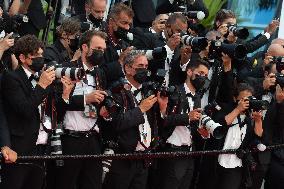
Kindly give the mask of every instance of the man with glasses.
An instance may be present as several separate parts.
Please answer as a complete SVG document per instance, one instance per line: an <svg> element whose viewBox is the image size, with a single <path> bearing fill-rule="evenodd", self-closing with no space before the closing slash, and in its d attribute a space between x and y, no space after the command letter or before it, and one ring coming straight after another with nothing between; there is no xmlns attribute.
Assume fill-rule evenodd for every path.
<svg viewBox="0 0 284 189"><path fill-rule="evenodd" d="M99 108L104 100L107 94L104 90L106 86L106 81L105 74L100 67L106 47L105 38L106 40L106 34L100 31L91 30L82 34L80 41L81 57L77 60L77 65L83 69L86 74L83 79L77 82L72 97L77 99L77 104L76 109L81 108L81 111L75 111L71 106L65 114L63 123L64 131L64 135L61 136L63 153L69 155L81 154L88 155L101 154L101 148L98 117ZM101 161L87 160L64 160L64 166L58 168L55 176L56 182L55 180L56 189L72 189L76 185L78 188L85 189L93 188L100 189L102 182L102 166Z"/></svg>

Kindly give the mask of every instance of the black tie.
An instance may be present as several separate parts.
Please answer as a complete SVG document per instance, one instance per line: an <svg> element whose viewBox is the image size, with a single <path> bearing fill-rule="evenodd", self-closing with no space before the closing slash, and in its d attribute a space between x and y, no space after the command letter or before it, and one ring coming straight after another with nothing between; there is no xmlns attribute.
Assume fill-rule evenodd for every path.
<svg viewBox="0 0 284 189"><path fill-rule="evenodd" d="M196 93L193 98L194 104L194 108L193 106L194 109L201 108L201 96L197 93Z"/></svg>
<svg viewBox="0 0 284 189"><path fill-rule="evenodd" d="M39 77L33 74L29 77L29 80L30 82L33 81L33 80L38 82L39 81Z"/></svg>
<svg viewBox="0 0 284 189"><path fill-rule="evenodd" d="M201 108L201 96L197 93L194 95L190 94L192 93L187 93L186 96L192 98L192 99L194 103L194 105L193 109Z"/></svg>
<svg viewBox="0 0 284 189"><path fill-rule="evenodd" d="M138 90L134 90L133 95L136 97L141 91L141 89L136 89Z"/></svg>

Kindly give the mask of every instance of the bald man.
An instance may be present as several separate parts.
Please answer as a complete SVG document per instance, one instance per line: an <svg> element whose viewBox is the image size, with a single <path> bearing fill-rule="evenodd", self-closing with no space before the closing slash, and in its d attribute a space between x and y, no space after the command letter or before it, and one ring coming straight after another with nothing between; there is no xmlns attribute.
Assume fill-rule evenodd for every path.
<svg viewBox="0 0 284 189"><path fill-rule="evenodd" d="M268 55L271 56L284 56L284 49L283 45L274 43L275 44L271 44L268 49L267 52Z"/></svg>

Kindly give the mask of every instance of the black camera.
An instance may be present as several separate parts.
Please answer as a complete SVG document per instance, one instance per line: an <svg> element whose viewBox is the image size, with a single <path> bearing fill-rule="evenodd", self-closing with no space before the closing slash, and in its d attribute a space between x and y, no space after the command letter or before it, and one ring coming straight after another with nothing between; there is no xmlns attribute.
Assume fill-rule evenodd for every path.
<svg viewBox="0 0 284 189"><path fill-rule="evenodd" d="M231 32L236 36L241 39L245 39L249 36L249 32L247 28L242 27L238 27L234 25L228 25L227 28L228 26L228 31Z"/></svg>
<svg viewBox="0 0 284 189"><path fill-rule="evenodd" d="M121 91L125 89L125 85L128 84L127 80L124 78L119 78L119 79L113 82L109 85L108 90L104 91L108 94L105 97L104 102L103 100L102 105L106 107L107 111L111 114L116 112L123 107L118 103L116 101L113 96L113 94L117 94L121 92Z"/></svg>
<svg viewBox="0 0 284 189"><path fill-rule="evenodd" d="M48 69L50 67L54 67L55 73L56 78L59 79L65 76L69 78L73 81L80 80L85 76L85 70L84 72L83 68L71 67L63 67L60 63L59 65L56 61L46 62L46 69Z"/></svg>
<svg viewBox="0 0 284 189"><path fill-rule="evenodd" d="M182 32L181 35L181 42L185 45L191 46L193 51L193 52L197 52L197 53L205 49L208 45L207 39L204 37L196 37L188 35Z"/></svg>
<svg viewBox="0 0 284 189"><path fill-rule="evenodd" d="M272 61L276 64L276 68L277 72L279 72L280 73L283 69L284 71L284 57L283 56L279 56L277 57L273 57L273 60Z"/></svg>
<svg viewBox="0 0 284 189"><path fill-rule="evenodd" d="M147 98L152 95L156 95L159 91L162 97L168 97L173 95L176 91L176 87L174 86L170 86L168 87L164 85L164 82L167 71L163 69L158 69L156 74L153 78L153 81L149 81L142 84L142 92L145 98Z"/></svg>
<svg viewBox="0 0 284 189"><path fill-rule="evenodd" d="M276 81L276 85L279 84L282 89L284 86L284 75L280 73L276 73L275 75Z"/></svg>
<svg viewBox="0 0 284 189"><path fill-rule="evenodd" d="M263 110L267 110L269 106L269 102L265 100L259 100L254 97L255 96L251 96L247 99L249 102L249 110L258 111Z"/></svg>
<svg viewBox="0 0 284 189"><path fill-rule="evenodd" d="M223 42L219 40L212 40L209 49L209 58L214 59L219 59L222 57L222 53L226 54L232 59L240 59L238 60L245 58L248 52L245 46L241 44L228 44Z"/></svg>
<svg viewBox="0 0 284 189"><path fill-rule="evenodd" d="M10 17L7 13L3 13L3 15L0 19L0 31L4 31L3 30L7 33L14 32L14 33L18 33L19 27L20 27L22 23L26 23L29 22L29 18L26 15L20 14L15 15Z"/></svg>

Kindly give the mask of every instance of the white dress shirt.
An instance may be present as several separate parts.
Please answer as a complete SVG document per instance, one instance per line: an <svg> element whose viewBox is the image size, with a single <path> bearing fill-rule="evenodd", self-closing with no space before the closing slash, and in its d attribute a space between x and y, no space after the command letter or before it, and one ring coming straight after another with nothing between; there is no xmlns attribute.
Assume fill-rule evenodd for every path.
<svg viewBox="0 0 284 189"><path fill-rule="evenodd" d="M245 124L241 129L238 122L238 121L237 117L233 122L232 124L233 126L229 128L229 129L226 136L223 148L223 150L230 149L238 149L241 145L243 140L244 140L246 133L247 125ZM242 160L238 158L236 154L220 154L218 157L218 161L221 166L225 168L231 168L242 167ZM245 115L240 115L241 121L242 122L244 121L245 117Z"/></svg>
<svg viewBox="0 0 284 189"><path fill-rule="evenodd" d="M173 144L173 145L177 146L181 146L185 145L187 146L191 146L192 142L192 137L190 129L189 130L187 126L176 126L171 136L167 139L167 143ZM188 112L181 112L183 115L183 113L187 113L193 110L194 104L194 102L192 98L191 97L187 97L189 108ZM193 92L192 93L185 82L184 85L185 93L191 93L193 97L195 95Z"/></svg>
<svg viewBox="0 0 284 189"><path fill-rule="evenodd" d="M42 123L40 123L40 127L38 137L36 143L36 145L41 144L47 144L48 137L48 133L47 133L44 131ZM49 118L47 117L45 117L44 127L46 127L46 129L51 129L51 122ZM28 78L30 78L32 74L30 71L22 66L22 67L26 74ZM31 83L34 89L37 84L38 83L34 80L32 80ZM41 119L42 114L41 116L41 105L39 105L38 108L39 114Z"/></svg>
<svg viewBox="0 0 284 189"><path fill-rule="evenodd" d="M140 141L141 142L138 142L136 147L136 151L144 151L145 149L144 145L148 148L150 146L151 140L151 129L146 113L143 114L145 122L144 123L139 125ZM135 97L138 103L142 100L142 96L141 91ZM137 90L132 84L131 86L131 91L134 93L135 90ZM141 89L142 85L138 88L139 89ZM135 105L138 106L138 104ZM140 144L143 143L143 145Z"/></svg>
<svg viewBox="0 0 284 189"><path fill-rule="evenodd" d="M96 124L97 118L96 116L90 117L92 116L87 116L92 114L93 115L97 114L96 109L93 105L87 105L84 99L85 109L85 111L67 111L65 115L64 121L64 125L65 129L76 131L88 131L94 127L92 126L96 125L94 128L99 133L99 129L97 125ZM84 96L96 90L95 81L94 77L89 74L86 74L86 79L76 83L75 89L73 93L73 95L84 95ZM83 62L83 66L86 71L87 67Z"/></svg>

